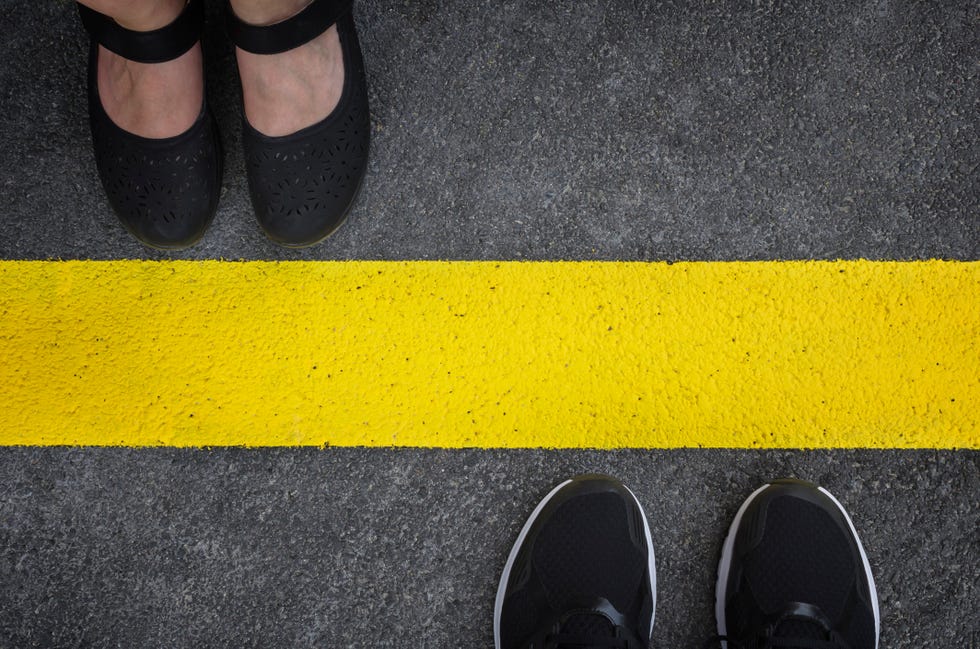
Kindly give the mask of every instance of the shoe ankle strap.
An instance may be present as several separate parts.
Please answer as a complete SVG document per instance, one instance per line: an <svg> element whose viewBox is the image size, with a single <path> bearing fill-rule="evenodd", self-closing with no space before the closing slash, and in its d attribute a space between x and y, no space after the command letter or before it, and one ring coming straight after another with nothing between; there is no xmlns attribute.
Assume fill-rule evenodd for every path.
<svg viewBox="0 0 980 649"><path fill-rule="evenodd" d="M254 25L244 22L234 14L230 2L226 2L227 29L232 42L241 49L254 54L276 54L296 48L314 39L328 29L342 17L351 11L353 0L314 0L297 14L280 22L264 26Z"/></svg>
<svg viewBox="0 0 980 649"><path fill-rule="evenodd" d="M175 59L187 52L200 38L204 22L204 12L202 0L189 0L180 15L167 26L155 30L143 32L131 30L123 27L110 17L78 3L78 10L83 24L91 38L109 50L128 60L144 63L159 63Z"/></svg>

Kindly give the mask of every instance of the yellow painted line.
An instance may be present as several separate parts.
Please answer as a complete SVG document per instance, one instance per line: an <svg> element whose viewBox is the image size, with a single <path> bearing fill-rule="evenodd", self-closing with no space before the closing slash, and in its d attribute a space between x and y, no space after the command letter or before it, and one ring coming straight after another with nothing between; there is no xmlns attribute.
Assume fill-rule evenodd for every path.
<svg viewBox="0 0 980 649"><path fill-rule="evenodd" d="M0 445L249 446L311 445L457 447L803 447L980 448L980 262L703 262L681 263L559 262L1 262L0 277Z"/></svg>

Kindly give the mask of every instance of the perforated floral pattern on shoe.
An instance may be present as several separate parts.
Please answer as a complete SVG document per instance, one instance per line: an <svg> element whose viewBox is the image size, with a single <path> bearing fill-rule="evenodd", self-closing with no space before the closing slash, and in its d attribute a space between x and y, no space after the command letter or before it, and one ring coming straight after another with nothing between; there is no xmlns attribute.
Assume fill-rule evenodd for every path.
<svg viewBox="0 0 980 649"><path fill-rule="evenodd" d="M299 247L314 244L327 236L341 224L352 206L367 167L370 135L370 119L364 70L352 19L349 15L337 22L345 59L345 87L336 109L322 121L296 133L281 137L268 137L255 130L243 119L243 139L249 185L253 205L260 224L271 239L287 246Z"/></svg>
<svg viewBox="0 0 980 649"><path fill-rule="evenodd" d="M178 136L159 140L143 138L127 132L115 125L105 113L98 95L95 74L97 47L93 47L90 60L89 99L90 122L96 161L100 177L110 205L126 229L144 243L154 247L172 249L185 247L195 242L203 235L215 212L220 191L222 167L220 140L216 126L209 111L205 109L191 128Z"/></svg>

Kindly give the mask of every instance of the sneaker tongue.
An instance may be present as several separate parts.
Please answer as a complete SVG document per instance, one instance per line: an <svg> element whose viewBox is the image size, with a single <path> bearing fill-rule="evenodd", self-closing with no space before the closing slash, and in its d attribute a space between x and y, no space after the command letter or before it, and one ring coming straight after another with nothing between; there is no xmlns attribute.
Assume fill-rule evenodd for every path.
<svg viewBox="0 0 980 649"><path fill-rule="evenodd" d="M588 613L576 613L567 617L560 627L560 634L570 636L578 636L584 638L595 638L597 642L596 647L608 647L609 643L603 643L603 639L616 638L616 631L614 625L603 615ZM589 645L576 644L573 649L588 649ZM559 649L564 649L566 645L559 644Z"/></svg>
<svg viewBox="0 0 980 649"><path fill-rule="evenodd" d="M790 619L780 622L777 626L775 635L779 637L793 637L826 640L826 632L819 623L800 619Z"/></svg>

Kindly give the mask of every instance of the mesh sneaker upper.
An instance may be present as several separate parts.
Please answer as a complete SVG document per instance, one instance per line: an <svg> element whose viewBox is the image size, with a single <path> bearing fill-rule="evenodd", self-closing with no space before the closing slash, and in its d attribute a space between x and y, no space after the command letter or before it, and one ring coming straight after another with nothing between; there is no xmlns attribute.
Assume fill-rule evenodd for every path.
<svg viewBox="0 0 980 649"><path fill-rule="evenodd" d="M771 501L767 510L765 535L757 548L746 555L745 562L745 578L757 602L765 611L778 612L786 602L804 602L816 605L832 620L840 619L848 593L854 584L856 568L846 537L842 536L836 525L827 512L812 503L789 497L779 497Z"/></svg>
<svg viewBox="0 0 980 649"><path fill-rule="evenodd" d="M638 647L647 637L652 620L654 595L649 570L652 559L641 511L629 491L611 479L582 476L556 492L553 499L543 501L526 528L526 536L514 550L513 563L506 571L503 579L499 623L499 646L503 649L525 648L534 640L533 647Z"/></svg>
<svg viewBox="0 0 980 649"><path fill-rule="evenodd" d="M720 627L746 647L848 647L852 649L873 649L876 645L876 619L869 600L870 576L866 572L859 545L845 514L833 500L814 485L788 480L774 483L753 495L741 515L725 582L725 621Z"/></svg>
<svg viewBox="0 0 980 649"><path fill-rule="evenodd" d="M560 610L571 597L578 594L600 593L621 612L632 611L645 573L646 558L625 534L614 531L629 529L626 507L618 496L606 493L579 497L564 503L557 509L549 525L543 529L534 547L533 560L552 606Z"/></svg>

